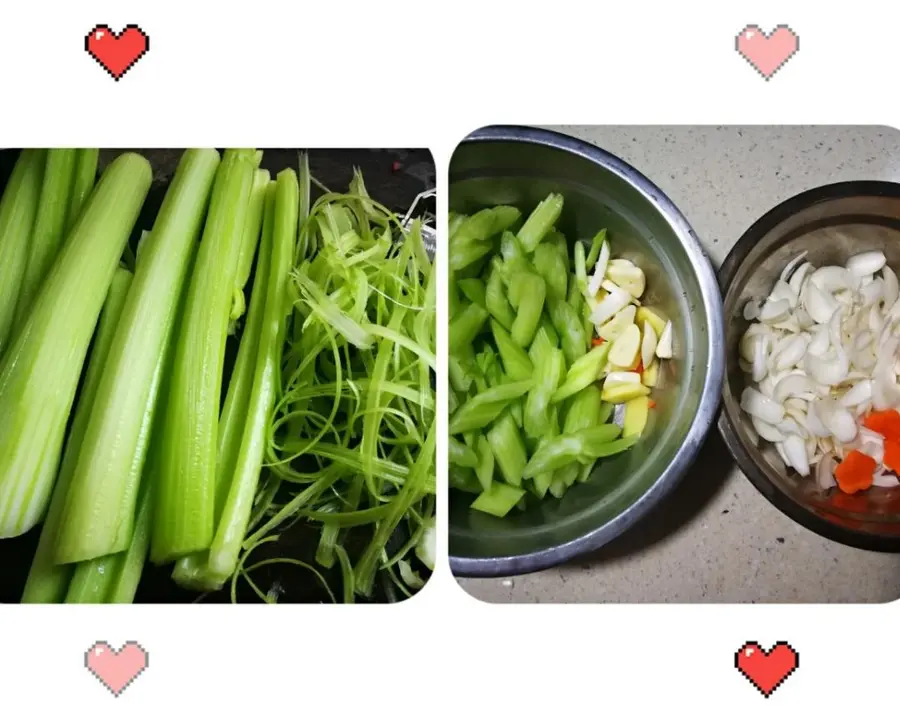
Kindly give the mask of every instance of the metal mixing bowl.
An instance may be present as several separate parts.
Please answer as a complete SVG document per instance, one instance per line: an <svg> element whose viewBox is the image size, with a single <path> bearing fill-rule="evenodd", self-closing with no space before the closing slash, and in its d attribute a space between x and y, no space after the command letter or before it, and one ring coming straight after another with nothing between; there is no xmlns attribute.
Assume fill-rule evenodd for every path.
<svg viewBox="0 0 900 720"><path fill-rule="evenodd" d="M580 553L600 547L628 529L669 493L694 459L712 423L718 406L724 368L721 300L714 273L690 225L661 190L628 164L595 146L551 131L518 127L489 127L473 133L455 150L450 167L450 210L469 213L490 205L511 204L528 211L550 192L562 192L566 204L558 227L570 240L591 238L601 228L607 227L615 255L627 257L643 268L648 281L644 302L659 308L674 322L676 342L675 359L666 365L651 422L639 443L632 450L604 461L587 483L573 486L562 500L548 499L524 512L515 512L501 519L468 509L469 498L451 491L449 540L451 568L455 575L491 577L526 573L557 565Z"/></svg>
<svg viewBox="0 0 900 720"><path fill-rule="evenodd" d="M772 445L762 439L757 448L747 430L750 421L738 405L747 379L738 364L740 338L749 326L742 313L748 299L766 297L788 260L807 250L807 260L817 266L832 264L843 265L851 255L868 250L883 250L892 269L900 266L900 185L886 182L844 182L815 189L790 198L757 221L736 244L720 270L726 325L726 374L719 428L727 445L742 471L770 502L794 520L822 536L850 546L879 551L900 552L900 490L873 488L862 495L848 496L836 490L822 491L811 477L805 479L788 470Z"/></svg>

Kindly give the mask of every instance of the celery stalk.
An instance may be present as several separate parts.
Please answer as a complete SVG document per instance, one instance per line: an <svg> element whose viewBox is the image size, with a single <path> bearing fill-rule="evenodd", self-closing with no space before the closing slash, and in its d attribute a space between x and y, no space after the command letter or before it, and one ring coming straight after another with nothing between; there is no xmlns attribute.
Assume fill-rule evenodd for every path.
<svg viewBox="0 0 900 720"><path fill-rule="evenodd" d="M32 233L28 259L17 305L15 327L20 328L31 311L35 297L57 256L66 232L66 219L75 167L77 151L73 149L50 149L47 153L39 206Z"/></svg>
<svg viewBox="0 0 900 720"><path fill-rule="evenodd" d="M257 170L255 174L248 207L247 218L242 239L235 284L236 288L242 290L248 282L254 257L259 243L263 219L263 213L267 189L271 180L270 172L266 170Z"/></svg>
<svg viewBox="0 0 900 720"><path fill-rule="evenodd" d="M249 310L219 421L217 446L215 523L217 527L227 498L247 417L247 408L252 387L266 298L274 217L276 183L269 182L264 197L264 222ZM221 583L210 578L207 568L209 556L207 550L184 556L176 562L172 578L183 587L204 590L217 590Z"/></svg>
<svg viewBox="0 0 900 720"><path fill-rule="evenodd" d="M80 220L69 236L33 302L24 324L0 361L0 537L15 537L28 531L40 521L47 507L60 455L66 427L90 341L122 252L150 187L152 173L149 163L141 156L126 152L108 166L85 207Z"/></svg>
<svg viewBox="0 0 900 720"><path fill-rule="evenodd" d="M285 169L277 175L269 273L264 281L266 290L265 307L254 368L252 389L248 402L240 448L225 505L209 552L209 568L211 573L224 581L234 573L247 529L266 447L268 424L279 382L278 368L289 306L287 302L287 291L297 233L299 202L299 186L296 173L291 169Z"/></svg>
<svg viewBox="0 0 900 720"><path fill-rule="evenodd" d="M133 603L148 554L152 527L154 487L153 488L154 473L145 473L141 488L141 494L131 543L126 551L115 556L113 581L106 599L106 603L119 604L128 604Z"/></svg>
<svg viewBox="0 0 900 720"><path fill-rule="evenodd" d="M170 338L179 300L219 160L216 150L186 150L136 265L135 276L110 353L94 405L99 409L90 418L67 500L56 553L57 563L79 562L122 551L128 546L134 518L138 484L146 452L146 443L141 443L143 416L155 408L158 386L153 380Z"/></svg>
<svg viewBox="0 0 900 720"><path fill-rule="evenodd" d="M90 149L79 149L77 153L71 191L67 209L66 230L71 231L77 221L84 204L94 187L99 159L99 149L88 148Z"/></svg>
<svg viewBox="0 0 900 720"><path fill-rule="evenodd" d="M31 236L39 204L46 154L44 150L24 149L20 154L0 202L0 356L7 345L14 318L17 302L27 263Z"/></svg>
<svg viewBox="0 0 900 720"><path fill-rule="evenodd" d="M151 547L151 561L163 564L183 555L209 548L214 531L216 445L225 345L241 242L256 168L253 160L240 153L227 154L216 174L208 216L189 285L170 377L171 387L163 423L162 457Z"/></svg>
<svg viewBox="0 0 900 720"><path fill-rule="evenodd" d="M72 575L72 566L54 564L53 555L66 497L97 389L132 278L131 272L119 267L115 273L101 315L90 356L83 386L67 441L64 455L53 491L52 497L22 596L22 603L55 603L63 600Z"/></svg>

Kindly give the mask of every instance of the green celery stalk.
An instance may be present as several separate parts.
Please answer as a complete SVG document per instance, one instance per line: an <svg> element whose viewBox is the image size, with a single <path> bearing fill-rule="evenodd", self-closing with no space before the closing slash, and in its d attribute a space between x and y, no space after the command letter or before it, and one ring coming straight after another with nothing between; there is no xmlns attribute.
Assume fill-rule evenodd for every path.
<svg viewBox="0 0 900 720"><path fill-rule="evenodd" d="M279 366L289 305L287 291L297 233L299 201L299 187L296 172L287 168L277 175L270 266L266 282L267 292L251 393L248 401L243 436L225 506L209 552L209 567L212 574L223 582L235 572L248 525L264 457L269 419L279 384Z"/></svg>
<svg viewBox="0 0 900 720"><path fill-rule="evenodd" d="M241 443L241 438L247 418L247 409L253 384L256 356L259 347L266 296L272 245L271 240L274 222L276 182L269 182L264 199L264 219L261 240L249 310L219 422L217 444L215 525L219 526L233 476ZM217 589L218 583L210 578L208 571L209 554L206 550L181 557L176 563L173 578L178 584L189 589L212 590Z"/></svg>
<svg viewBox="0 0 900 720"><path fill-rule="evenodd" d="M106 598L106 603L117 604L131 604L134 600L149 550L152 526L154 489L153 485L154 475L145 472L141 485L141 494L131 542L127 550L115 556L113 580ZM147 464L152 467L152 463Z"/></svg>
<svg viewBox="0 0 900 720"><path fill-rule="evenodd" d="M13 324L18 299L28 259L31 235L39 204L46 154L44 150L24 149L20 154L0 202L0 357L6 347Z"/></svg>
<svg viewBox="0 0 900 720"><path fill-rule="evenodd" d="M149 163L137 154L124 153L107 167L80 218L36 296L24 324L0 361L0 537L13 537L25 533L39 522L46 510L62 448L65 431L89 344L120 258L151 184L152 172Z"/></svg>
<svg viewBox="0 0 900 720"><path fill-rule="evenodd" d="M56 565L53 556L66 498L75 464L83 442L84 434L106 361L132 279L132 273L119 267L115 273L100 318L78 404L74 415L65 450L37 547L26 582L21 603L57 603L63 600L72 575L72 565Z"/></svg>
<svg viewBox="0 0 900 720"><path fill-rule="evenodd" d="M208 214L187 294L171 375L171 389L164 417L161 466L151 547L151 560L158 565L183 555L208 548L212 541L214 530L216 444L225 346L241 243L256 168L252 159L239 152L224 158L217 172Z"/></svg>
<svg viewBox="0 0 900 720"><path fill-rule="evenodd" d="M82 449L73 477L60 530L56 558L58 563L80 562L126 550L132 533L141 470L146 454L146 443L140 443L143 417L155 408L158 384L153 381L169 342L178 304L219 160L215 149L185 151L136 266L135 276L97 393L96 406L103 410L92 414L86 430ZM130 471L133 463L137 465L136 472Z"/></svg>
<svg viewBox="0 0 900 720"><path fill-rule="evenodd" d="M77 563L65 601L67 603L103 603L124 560L125 551L116 552ZM156 405L156 398L160 385L163 365L166 355L159 358L152 382L150 395L141 423L140 435L126 484L129 489L123 506L131 507L137 503L136 499L132 501L131 494L143 493L141 480L144 463L148 450ZM135 519L132 514L123 512L120 521L119 533L122 539L115 544L124 545L129 550L134 547Z"/></svg>
<svg viewBox="0 0 900 720"><path fill-rule="evenodd" d="M66 231L70 232L77 221L85 202L93 189L95 183L99 158L99 149L78 149L76 158L71 191L66 216Z"/></svg>
<svg viewBox="0 0 900 720"><path fill-rule="evenodd" d="M74 172L77 151L73 149L50 149L47 153L39 206L32 233L28 259L17 305L15 327L20 329L33 306L35 297L57 256L65 235L66 219Z"/></svg>
<svg viewBox="0 0 900 720"><path fill-rule="evenodd" d="M248 282L253 261L259 242L263 219L263 213L267 187L271 180L270 172L266 170L257 170L254 176L254 181L250 196L247 213L247 218L241 243L241 247L235 284L235 291L231 317L234 322L243 315L246 309L246 304L243 290Z"/></svg>

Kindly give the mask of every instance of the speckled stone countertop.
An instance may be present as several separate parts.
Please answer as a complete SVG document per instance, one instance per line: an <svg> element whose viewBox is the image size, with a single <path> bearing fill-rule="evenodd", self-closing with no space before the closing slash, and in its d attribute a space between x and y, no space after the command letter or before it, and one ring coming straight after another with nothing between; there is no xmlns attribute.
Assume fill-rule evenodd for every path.
<svg viewBox="0 0 900 720"><path fill-rule="evenodd" d="M460 580L462 587L478 599L494 602L780 602L784 603L885 602L900 598L900 557L848 548L815 535L773 508L736 468L714 428L694 466L670 498L625 535L598 552L559 568L512 579ZM900 181L900 132L882 127L617 127L569 126L552 128L596 144L627 161L654 181L686 215L718 268L739 236L766 211L797 193L828 183L862 179Z"/></svg>

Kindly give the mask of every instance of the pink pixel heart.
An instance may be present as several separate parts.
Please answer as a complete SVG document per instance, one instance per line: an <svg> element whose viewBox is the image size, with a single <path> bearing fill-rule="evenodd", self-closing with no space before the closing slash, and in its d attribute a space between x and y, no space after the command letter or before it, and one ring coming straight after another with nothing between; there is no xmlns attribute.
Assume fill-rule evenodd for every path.
<svg viewBox="0 0 900 720"><path fill-rule="evenodd" d="M85 654L85 664L88 670L106 687L117 697L148 667L149 654L136 642L132 641L127 642L117 651L111 648L108 643L101 641L94 644Z"/></svg>
<svg viewBox="0 0 900 720"><path fill-rule="evenodd" d="M767 35L757 25L748 25L736 36L736 50L768 81L799 49L799 37L786 25L778 25L773 32Z"/></svg>

